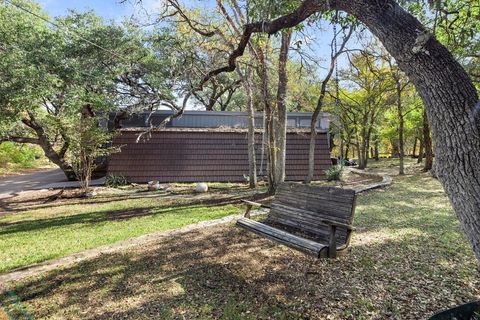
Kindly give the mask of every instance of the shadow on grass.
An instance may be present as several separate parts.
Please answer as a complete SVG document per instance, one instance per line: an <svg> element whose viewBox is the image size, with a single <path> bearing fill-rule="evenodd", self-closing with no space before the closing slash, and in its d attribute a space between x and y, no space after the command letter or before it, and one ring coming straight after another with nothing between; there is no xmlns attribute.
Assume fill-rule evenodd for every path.
<svg viewBox="0 0 480 320"><path fill-rule="evenodd" d="M179 200L177 204L171 202L160 205L152 205L145 207L137 207L128 209L110 210L103 210L90 213L84 213L66 216L52 218L33 220L20 221L8 223L0 223L0 235L15 234L13 233L22 232L36 231L56 227L60 227L77 224L90 224L101 223L107 221L115 221L148 216L155 216L183 210L191 210L204 207L215 207L229 205L236 205L241 204L243 199L253 199L250 197L222 197L224 198L201 199L193 199L193 201L187 202ZM264 194L259 194L252 197L257 200L267 196Z"/></svg>
<svg viewBox="0 0 480 320"><path fill-rule="evenodd" d="M471 275L464 277L458 267L465 268L470 267L443 263L445 258L455 259L460 257L442 255L442 249L427 249L419 245L432 235L384 241L373 245L356 247L344 257L334 260L315 260L233 227L223 227L204 232L198 231L164 240L147 248L106 255L22 284L15 290L38 319L59 316L89 319L175 319L183 317L190 319L315 319L328 316L338 319L359 318L375 314L375 319L397 318L404 319L419 319L452 304L452 297L462 301L470 300L480 293L474 288L465 288L464 283Z"/></svg>
<svg viewBox="0 0 480 320"><path fill-rule="evenodd" d="M75 197L63 196L53 201L49 201L54 195L47 196L25 201L26 200L4 199L0 199L0 209L6 213L12 213L21 212L29 210L36 210L52 208L75 205L89 205L106 204L120 202L127 200L156 199L174 198L183 196L193 198L200 194L190 191L192 190L154 191L143 190L134 193L119 195L104 195L91 199ZM209 188L208 195L224 197L229 194L248 197L253 190L245 187L237 188L217 188ZM253 195L254 199L261 199L265 197L262 191L257 194Z"/></svg>

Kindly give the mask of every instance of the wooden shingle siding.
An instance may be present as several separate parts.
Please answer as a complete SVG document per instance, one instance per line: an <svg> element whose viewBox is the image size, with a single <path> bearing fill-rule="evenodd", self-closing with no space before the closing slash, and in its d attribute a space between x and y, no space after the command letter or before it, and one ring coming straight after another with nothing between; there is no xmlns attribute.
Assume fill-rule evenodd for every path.
<svg viewBox="0 0 480 320"><path fill-rule="evenodd" d="M189 131L153 131L149 139L135 143L140 131L123 131L114 141L114 145L121 147L121 152L112 154L110 158L108 172L112 175L125 175L131 182L142 183L153 180L163 182L240 182L245 181L244 175L248 175L247 132ZM303 181L308 173L308 156L309 140L308 135L301 133L287 133L286 163L286 176L288 181ZM317 143L315 161L315 179L321 179L325 177L324 170L331 166L327 135L322 133L317 135ZM256 148L257 170L260 170L262 133L257 133L256 138L257 143ZM263 166L263 174L265 174L267 164L265 151Z"/></svg>

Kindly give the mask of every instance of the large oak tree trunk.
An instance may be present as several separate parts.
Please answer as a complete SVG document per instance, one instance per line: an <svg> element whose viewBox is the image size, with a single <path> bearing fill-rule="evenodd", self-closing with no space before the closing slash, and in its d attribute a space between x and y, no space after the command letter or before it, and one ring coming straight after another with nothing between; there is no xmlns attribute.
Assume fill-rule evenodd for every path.
<svg viewBox="0 0 480 320"><path fill-rule="evenodd" d="M29 112L29 117L21 120L24 124L32 129L37 137L36 143L41 147L45 155L50 161L56 165L62 170L66 177L70 181L77 181L77 176L72 166L66 161L65 156L66 152L68 148L68 141L65 142L61 149L57 152L48 138L47 134L44 129L36 120L33 114Z"/></svg>

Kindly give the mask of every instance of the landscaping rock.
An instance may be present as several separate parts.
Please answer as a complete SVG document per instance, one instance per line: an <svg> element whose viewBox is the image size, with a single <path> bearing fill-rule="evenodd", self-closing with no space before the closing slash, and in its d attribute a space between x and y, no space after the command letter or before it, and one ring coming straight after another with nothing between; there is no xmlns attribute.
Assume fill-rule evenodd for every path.
<svg viewBox="0 0 480 320"><path fill-rule="evenodd" d="M96 196L98 194L94 191L89 192L85 193L85 198L92 198Z"/></svg>
<svg viewBox="0 0 480 320"><path fill-rule="evenodd" d="M153 181L149 181L148 184L148 190L151 191L156 191L161 189L161 187L159 181L155 180Z"/></svg>
<svg viewBox="0 0 480 320"><path fill-rule="evenodd" d="M208 191L208 185L205 183L197 183L195 190L195 191L200 193L204 193Z"/></svg>

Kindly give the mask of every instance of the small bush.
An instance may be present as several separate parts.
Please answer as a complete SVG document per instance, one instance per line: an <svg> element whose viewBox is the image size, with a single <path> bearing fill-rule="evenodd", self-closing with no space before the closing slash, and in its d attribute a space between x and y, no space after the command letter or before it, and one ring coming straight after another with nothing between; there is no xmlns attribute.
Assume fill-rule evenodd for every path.
<svg viewBox="0 0 480 320"><path fill-rule="evenodd" d="M128 180L125 176L119 175L108 175L106 178L105 184L107 187L111 187L116 188L122 186L128 185Z"/></svg>
<svg viewBox="0 0 480 320"><path fill-rule="evenodd" d="M341 178L343 173L343 166L339 165L334 165L325 171L327 178L328 181L340 181Z"/></svg>
<svg viewBox="0 0 480 320"><path fill-rule="evenodd" d="M29 168L34 166L36 160L42 157L42 153L40 148L36 146L16 144L12 142L5 142L0 144L0 163L2 167L6 167L10 164L14 164L22 168Z"/></svg>

